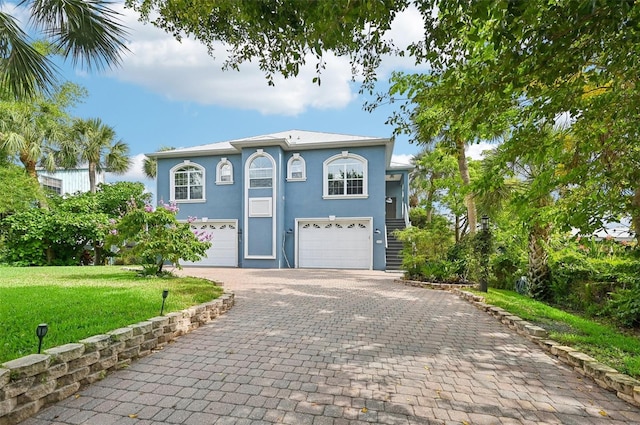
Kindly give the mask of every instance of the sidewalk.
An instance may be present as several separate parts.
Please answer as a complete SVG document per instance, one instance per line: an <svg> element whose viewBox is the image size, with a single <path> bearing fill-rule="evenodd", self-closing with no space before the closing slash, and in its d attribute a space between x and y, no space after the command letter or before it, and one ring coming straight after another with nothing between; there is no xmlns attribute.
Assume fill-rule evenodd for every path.
<svg viewBox="0 0 640 425"><path fill-rule="evenodd" d="M205 276L223 282L226 288L236 291L236 304L228 313L156 353L135 362L128 369L117 372L27 420L23 425L82 424L292 424L528 424L621 424L640 423L640 411L571 370L475 307L447 292L412 288L390 283L396 275L367 271L218 269L185 269L184 274Z"/></svg>

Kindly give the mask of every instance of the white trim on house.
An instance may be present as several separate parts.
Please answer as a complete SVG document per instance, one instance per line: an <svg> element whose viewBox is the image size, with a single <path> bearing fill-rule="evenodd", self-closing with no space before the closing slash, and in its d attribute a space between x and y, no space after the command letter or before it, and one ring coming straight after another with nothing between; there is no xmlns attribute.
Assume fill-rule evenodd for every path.
<svg viewBox="0 0 640 425"><path fill-rule="evenodd" d="M244 164L244 216L243 249L244 259L276 259L276 236L277 212L275 207L277 196L278 169L276 167L276 163L273 157L262 149L256 149L258 150L247 158ZM272 246L271 255L249 255L249 231L250 205L249 196L250 190L254 191L257 189L272 189L271 203L272 215L271 213L272 227ZM250 188L249 171L250 166L253 160L260 156L265 157L271 161L272 167L272 184L270 188ZM258 199L263 199L266 197L261 197Z"/></svg>
<svg viewBox="0 0 640 425"><path fill-rule="evenodd" d="M288 160L287 165L287 181L293 182L296 181L306 181L306 162L302 156L298 153L294 153L292 157ZM295 177L293 176L293 172L292 168L294 161L299 161L301 164L301 176Z"/></svg>
<svg viewBox="0 0 640 425"><path fill-rule="evenodd" d="M229 185L234 183L233 174L233 165L226 157L222 157L216 166L216 185ZM228 165L230 169L230 180L226 181L222 181L222 166Z"/></svg>
<svg viewBox="0 0 640 425"><path fill-rule="evenodd" d="M285 151L298 151L334 148L348 148L375 146L385 146L386 165L390 166L394 143L394 139L363 136L346 135L332 133L295 130L289 130L281 132L264 135L209 144L187 148L144 154L149 157L158 158L212 156L238 154L244 149L258 148L268 146L279 146Z"/></svg>
<svg viewBox="0 0 640 425"><path fill-rule="evenodd" d="M273 213L273 199L270 197L256 197L254 198L249 198L249 217L272 217Z"/></svg>
<svg viewBox="0 0 640 425"><path fill-rule="evenodd" d="M364 199L368 198L368 163L367 159L359 155L344 151L341 153L327 158L323 163L323 199ZM340 159L353 159L361 163L363 167L363 193L358 194L329 195L328 174L329 165L334 161L335 161Z"/></svg>
<svg viewBox="0 0 640 425"><path fill-rule="evenodd" d="M185 160L171 168L169 172L170 176L170 201L178 203L199 203L206 202L206 169L202 165L192 162L189 160ZM181 168L190 166L194 167L200 170L202 174L202 198L188 199L175 199L175 172ZM189 192L189 198L190 196L190 190Z"/></svg>
<svg viewBox="0 0 640 425"><path fill-rule="evenodd" d="M366 253L368 257L364 266L353 267L359 269L373 269L373 254L374 248L373 225L373 217L342 217L328 216L330 217L308 218L295 218L295 234L294 238L295 242L294 252L295 256L295 268L311 267L330 268L351 268L344 263L333 265L329 263L314 263L317 265L311 265L301 264L301 255L300 250L305 248L301 246L300 237L301 226L310 225L317 225L321 228L330 224L348 227L352 225L358 225L365 222L368 230L368 244ZM325 244L327 252L336 253L335 245ZM340 246L347 249L351 249L342 244ZM339 243L344 241L335 241ZM344 256L337 255L343 258Z"/></svg>

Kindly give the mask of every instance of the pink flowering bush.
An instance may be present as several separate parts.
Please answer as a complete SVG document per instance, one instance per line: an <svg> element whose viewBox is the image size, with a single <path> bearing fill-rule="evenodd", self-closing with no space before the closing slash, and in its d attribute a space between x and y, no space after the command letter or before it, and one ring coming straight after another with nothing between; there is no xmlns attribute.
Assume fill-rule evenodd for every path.
<svg viewBox="0 0 640 425"><path fill-rule="evenodd" d="M176 218L178 209L175 203L166 204L162 203L156 208L148 204L140 208L134 201L128 204L128 210L120 220L114 225L109 234L108 244L120 247L131 247L129 252L141 260L145 275L161 275L164 264L168 262L180 268L180 260L197 261L202 258L211 245L211 237L207 235L196 235L190 229L190 223L179 223Z"/></svg>

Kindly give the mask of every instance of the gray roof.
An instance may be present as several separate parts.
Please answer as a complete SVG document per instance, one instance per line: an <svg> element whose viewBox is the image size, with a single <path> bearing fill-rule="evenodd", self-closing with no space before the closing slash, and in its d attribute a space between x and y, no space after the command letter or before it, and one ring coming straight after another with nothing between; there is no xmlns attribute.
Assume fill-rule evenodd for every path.
<svg viewBox="0 0 640 425"><path fill-rule="evenodd" d="M238 154L243 147L251 147L280 146L286 151L338 147L348 147L386 145L387 163L389 165L394 144L392 139L364 136L346 135L342 134L296 130L280 132L202 145L186 148L182 148L166 151L162 151L146 154L148 157L165 158L230 154Z"/></svg>

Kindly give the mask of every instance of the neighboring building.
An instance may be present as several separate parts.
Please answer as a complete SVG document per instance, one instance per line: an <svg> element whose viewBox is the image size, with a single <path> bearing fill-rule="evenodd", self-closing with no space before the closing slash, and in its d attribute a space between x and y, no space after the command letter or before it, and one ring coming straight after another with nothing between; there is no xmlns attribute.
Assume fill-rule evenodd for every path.
<svg viewBox="0 0 640 425"><path fill-rule="evenodd" d="M393 147L392 139L293 130L283 132L181 149L153 153L147 156L157 158L157 196L160 201L178 203L178 219L198 218L191 224L193 230L213 234L212 245L207 256L195 265L267 268L321 268L386 269L387 219L408 224L408 166L392 167L390 163Z"/></svg>
<svg viewBox="0 0 640 425"><path fill-rule="evenodd" d="M43 188L51 190L60 195L73 194L77 192L89 192L90 190L88 166L83 168L65 169L59 169L54 172L49 172L44 169L38 169L38 179ZM98 172L96 176L96 184L105 183L105 172Z"/></svg>

